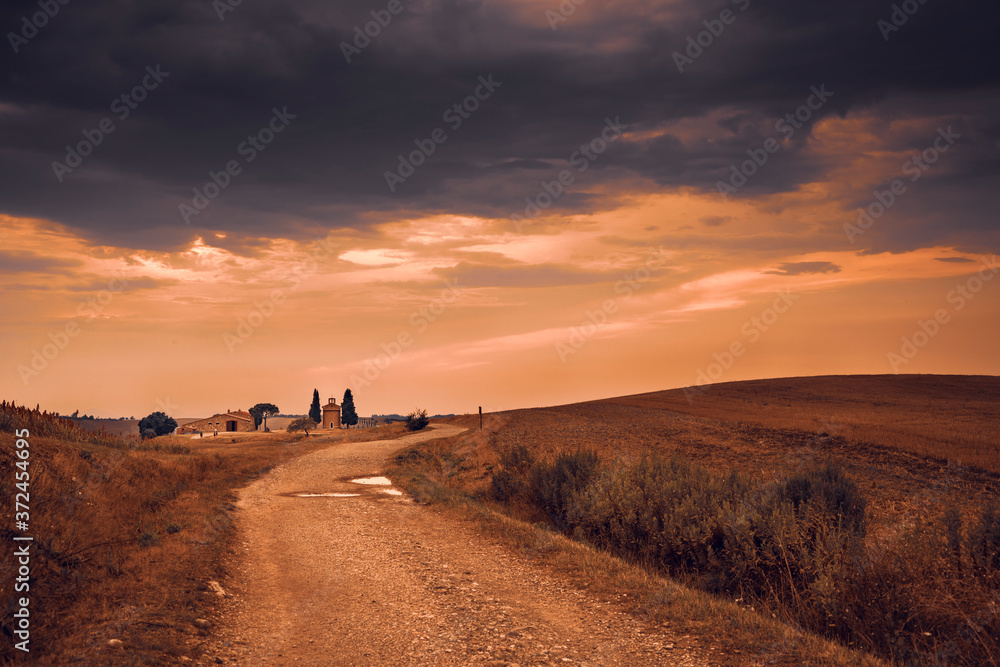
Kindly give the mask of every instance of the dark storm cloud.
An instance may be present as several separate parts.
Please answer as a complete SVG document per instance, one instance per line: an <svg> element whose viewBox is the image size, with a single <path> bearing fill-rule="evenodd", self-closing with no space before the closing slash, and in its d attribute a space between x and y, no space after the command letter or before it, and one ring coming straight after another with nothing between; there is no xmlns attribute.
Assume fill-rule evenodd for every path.
<svg viewBox="0 0 1000 667"><path fill-rule="evenodd" d="M833 94L734 197L789 191L826 173L833 164L809 148L810 129L818 119L857 110L888 108L899 117L961 119L970 150L956 151L948 169L928 174L920 206L914 196L891 214L912 213L912 225L880 224L858 242L893 249L942 240L966 243L995 231L997 157L998 48L993 33L1000 6L967 1L927 3L885 42L876 24L891 15L891 3L852 0L835 4L753 0L743 12L733 2L595 6L550 29L540 5L414 0L348 65L340 46L385 3L256 0L242 3L220 21L211 3L119 0L100 4L68 3L16 53L4 58L0 106L0 211L50 219L76 227L98 241L129 247L177 247L201 229L238 230L247 235L307 237L330 227L356 226L397 211L508 216L568 164L573 151L598 136L607 117L617 117L651 139L614 144L580 176L580 183L641 178L660 187L689 186L709 192L752 150L781 135L774 122L807 103L813 86L826 85ZM736 8L736 20L681 74L672 56L724 8ZM383 175L440 128L448 138L391 193ZM224 170L231 160L240 168L215 199L186 225L177 207ZM115 126L79 165L59 181L51 166L106 118ZM275 108L296 117L250 162L243 141L267 127ZM476 93L480 78L492 75L500 85L455 127L444 118L447 111ZM21 31L22 17L38 11L36 2L10 2L0 10L4 33ZM601 199L569 188L552 209L578 213L601 207ZM158 65L166 75L124 119L122 101ZM702 119L708 130L689 137L669 124L682 119ZM926 136L897 137L904 149L923 150ZM979 106L950 102L976 96ZM844 208L865 204L863 192Z"/></svg>

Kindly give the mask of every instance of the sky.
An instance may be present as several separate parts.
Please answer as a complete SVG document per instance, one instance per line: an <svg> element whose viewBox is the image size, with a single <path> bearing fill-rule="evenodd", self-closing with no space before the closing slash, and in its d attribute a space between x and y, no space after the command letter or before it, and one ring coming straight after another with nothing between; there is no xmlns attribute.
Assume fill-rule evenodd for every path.
<svg viewBox="0 0 1000 667"><path fill-rule="evenodd" d="M964 1L804 3L800 1L382 0L329 3L316 0L76 1L4 2L0 100L0 392L5 398L59 412L138 417L159 409L177 417L197 417L271 401L286 413L306 413L314 387L326 401L351 387L359 413L459 413L539 406L750 378L859 373L1000 374L997 330L1000 323L1000 81L1000 4Z"/></svg>

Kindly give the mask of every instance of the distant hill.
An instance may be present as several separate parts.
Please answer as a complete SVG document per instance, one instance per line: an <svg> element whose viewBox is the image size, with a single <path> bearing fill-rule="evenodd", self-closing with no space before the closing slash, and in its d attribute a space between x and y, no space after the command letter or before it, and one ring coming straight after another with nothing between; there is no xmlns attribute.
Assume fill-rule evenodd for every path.
<svg viewBox="0 0 1000 667"><path fill-rule="evenodd" d="M850 375L787 378L744 381L668 390L601 400L561 407L585 410L603 404L681 413L712 419L747 423L775 429L795 429L808 433L827 434L981 466L985 469L1000 473L1000 442L997 438L997 424L1000 417L1000 376L917 375Z"/></svg>
<svg viewBox="0 0 1000 667"><path fill-rule="evenodd" d="M138 425L138 420L100 419L83 419L63 417L73 422L81 428L91 432L99 432L103 429L107 434L122 436L134 436L139 434Z"/></svg>
<svg viewBox="0 0 1000 667"><path fill-rule="evenodd" d="M73 422L82 428L90 432L99 432L103 428L105 432L112 435L135 436L139 434L138 424L140 420L128 419L85 419L66 417L62 417ZM174 418L179 427L191 422L196 421L201 418Z"/></svg>

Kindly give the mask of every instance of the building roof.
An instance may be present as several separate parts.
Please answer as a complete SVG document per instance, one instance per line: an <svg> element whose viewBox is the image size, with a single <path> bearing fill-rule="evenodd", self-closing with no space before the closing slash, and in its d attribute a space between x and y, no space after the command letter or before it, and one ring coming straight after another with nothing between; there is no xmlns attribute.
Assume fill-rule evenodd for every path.
<svg viewBox="0 0 1000 667"><path fill-rule="evenodd" d="M193 423L220 418L233 418L239 420L251 421L254 418L249 413L242 411L231 411L233 412L221 413L217 413L209 417L203 418L189 423Z"/></svg>

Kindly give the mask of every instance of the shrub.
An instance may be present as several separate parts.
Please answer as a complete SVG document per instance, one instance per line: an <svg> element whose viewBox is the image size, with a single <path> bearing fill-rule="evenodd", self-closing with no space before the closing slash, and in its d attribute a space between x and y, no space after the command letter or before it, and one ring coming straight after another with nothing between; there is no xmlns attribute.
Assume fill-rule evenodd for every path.
<svg viewBox="0 0 1000 667"><path fill-rule="evenodd" d="M579 450L573 453L560 453L552 463L538 462L533 465L528 474L528 494L534 505L543 512L556 527L565 532L571 530L570 515L575 513L574 505L580 495L599 471L600 460L596 451L590 450Z"/></svg>
<svg viewBox="0 0 1000 667"><path fill-rule="evenodd" d="M848 529L861 535L865 535L866 525L865 517L867 504L853 480L849 479L843 469L832 465L827 465L821 468L812 469L792 475L781 484L778 495L780 501L790 502L797 513L801 516L816 512L829 516L840 518Z"/></svg>
<svg viewBox="0 0 1000 667"><path fill-rule="evenodd" d="M616 553L673 573L704 571L718 566L718 557L724 546L724 516L734 514L734 502L746 493L745 485L735 474L721 478L713 477L699 466L676 458L646 457L630 465L621 465L601 475L579 500L573 518L585 539Z"/></svg>
<svg viewBox="0 0 1000 667"><path fill-rule="evenodd" d="M429 419L427 416L426 410L417 410L408 414L405 421L408 431L418 431L426 427L429 423Z"/></svg>
<svg viewBox="0 0 1000 667"><path fill-rule="evenodd" d="M492 475L491 482L488 491L488 496L493 500L503 503L512 503L525 498L527 487L524 476L508 470L501 470Z"/></svg>
<svg viewBox="0 0 1000 667"><path fill-rule="evenodd" d="M982 510L977 522L969 528L967 540L967 549L974 575L982 579L989 585L994 588L1000 587L1000 512L994 505L987 505Z"/></svg>
<svg viewBox="0 0 1000 667"><path fill-rule="evenodd" d="M143 548L147 548L156 545L159 541L159 536L156 531L149 529L144 529L139 536L139 545Z"/></svg>
<svg viewBox="0 0 1000 667"><path fill-rule="evenodd" d="M769 488L758 488L755 483L733 472L727 475L713 475L696 464L677 458L648 457L604 472L582 493L578 493L567 522L575 527L579 536L598 546L671 574L691 577L705 589L745 594L833 614L840 608L839 586L854 573L854 561L863 554L864 502L853 483L837 468L811 470Z"/></svg>
<svg viewBox="0 0 1000 667"><path fill-rule="evenodd" d="M525 475L530 469L535 462L535 458L531 451L524 445L518 444L500 449L499 454L499 463L505 469L513 473L521 475Z"/></svg>

